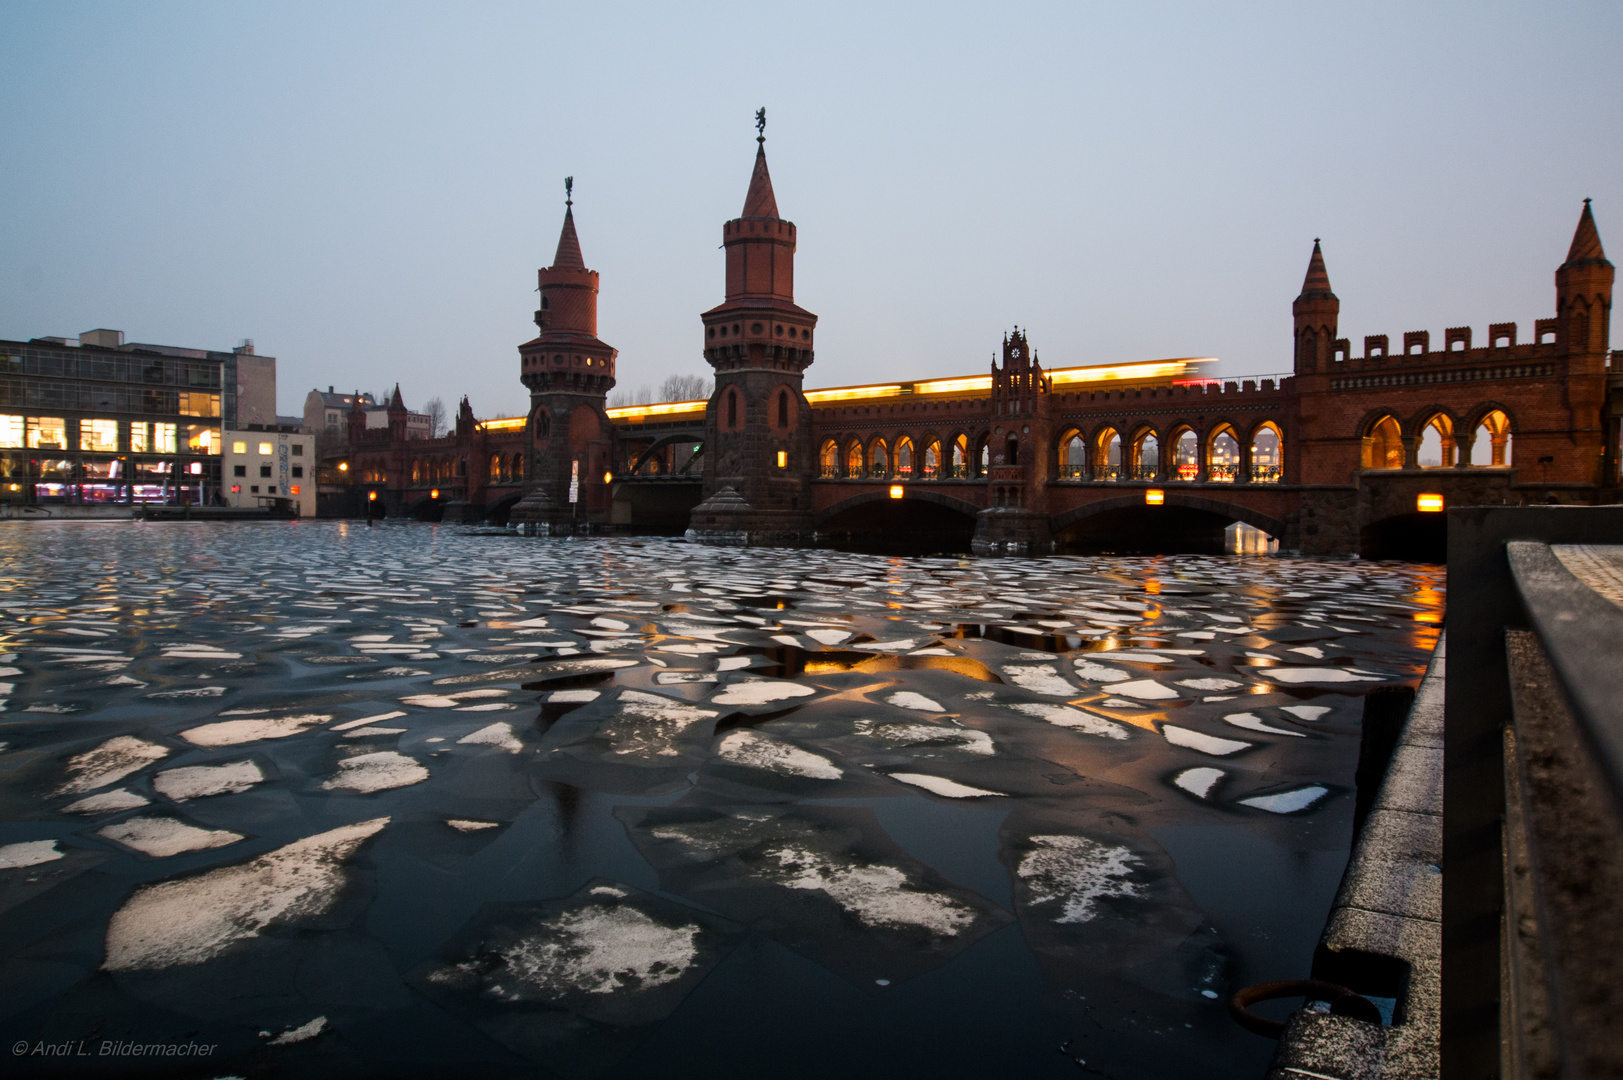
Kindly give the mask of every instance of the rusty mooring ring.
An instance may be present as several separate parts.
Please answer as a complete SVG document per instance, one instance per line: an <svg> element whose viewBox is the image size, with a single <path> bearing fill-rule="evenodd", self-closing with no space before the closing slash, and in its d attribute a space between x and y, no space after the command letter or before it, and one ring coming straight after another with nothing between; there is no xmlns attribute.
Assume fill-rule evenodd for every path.
<svg viewBox="0 0 1623 1080"><path fill-rule="evenodd" d="M1231 1019L1250 1032L1277 1040L1284 1033L1285 1023L1260 1016L1250 1011L1250 1005L1263 1001L1294 997L1329 1001L1331 1013L1379 1025L1382 1021L1380 1013L1373 1003L1348 988L1335 984L1310 979L1279 981L1256 984L1238 991L1229 1001L1228 1009Z"/></svg>

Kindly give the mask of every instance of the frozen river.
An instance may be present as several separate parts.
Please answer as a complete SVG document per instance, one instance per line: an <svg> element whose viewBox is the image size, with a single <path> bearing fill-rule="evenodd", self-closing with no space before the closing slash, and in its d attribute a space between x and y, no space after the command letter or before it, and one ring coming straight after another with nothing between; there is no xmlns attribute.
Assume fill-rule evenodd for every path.
<svg viewBox="0 0 1623 1080"><path fill-rule="evenodd" d="M546 540L446 526L305 522L237 524L21 524L0 532L0 1036L30 1049L7 1070L214 1076L443 1075L461 1065L499 1076L628 1077L1259 1077L1274 1044L1239 1030L1225 1014L1226 997L1249 982L1304 977L1348 853L1362 694L1418 678L1442 621L1441 567L1225 557L1003 559L887 558L824 551L715 549L664 540ZM107 1041L212 1046L207 1062L96 1055Z"/></svg>

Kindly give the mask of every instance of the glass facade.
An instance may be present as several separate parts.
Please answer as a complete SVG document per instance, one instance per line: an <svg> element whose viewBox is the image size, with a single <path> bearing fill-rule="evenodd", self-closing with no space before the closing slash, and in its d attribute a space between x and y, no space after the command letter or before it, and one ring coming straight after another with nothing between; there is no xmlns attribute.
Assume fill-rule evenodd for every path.
<svg viewBox="0 0 1623 1080"><path fill-rule="evenodd" d="M235 423L235 354L131 345L108 348L92 345L75 346L38 339L27 342L0 341L0 501L52 503L127 503L211 504L224 502L219 480L222 431Z"/></svg>

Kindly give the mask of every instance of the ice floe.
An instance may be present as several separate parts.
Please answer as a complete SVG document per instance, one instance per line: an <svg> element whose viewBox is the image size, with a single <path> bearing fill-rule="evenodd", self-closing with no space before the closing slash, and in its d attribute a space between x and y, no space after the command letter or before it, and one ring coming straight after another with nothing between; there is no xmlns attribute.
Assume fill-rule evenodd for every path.
<svg viewBox="0 0 1623 1080"><path fill-rule="evenodd" d="M249 759L220 765L203 765L182 767L158 772L153 779L154 790L172 800L179 801L215 795L242 792L265 779L257 764Z"/></svg>
<svg viewBox="0 0 1623 1080"><path fill-rule="evenodd" d="M64 807L65 812L85 814L111 814L147 805L151 802L143 796L125 789L117 789L110 791L85 797Z"/></svg>
<svg viewBox="0 0 1623 1080"><path fill-rule="evenodd" d="M1261 675L1270 680L1289 684L1359 682L1364 681L1383 681L1383 677L1347 668L1329 668L1280 666L1257 669Z"/></svg>
<svg viewBox="0 0 1623 1080"><path fill-rule="evenodd" d="M211 747L238 745L258 741L285 738L299 734L309 728L328 723L333 717L329 714L300 714L288 716L222 721L203 725L181 732L181 738L198 746Z"/></svg>
<svg viewBox="0 0 1623 1080"><path fill-rule="evenodd" d="M1330 707L1318 706L1282 706L1281 711L1288 713L1302 720L1312 722L1319 720L1331 711Z"/></svg>
<svg viewBox="0 0 1623 1080"><path fill-rule="evenodd" d="M911 691L899 691L889 695L884 699L887 703L897 707L930 713L942 713L946 711L941 704L919 693Z"/></svg>
<svg viewBox="0 0 1623 1080"><path fill-rule="evenodd" d="M782 774L828 780L838 779L844 774L842 769L825 757L751 730L739 730L728 733L718 744L717 752L719 757L730 763Z"/></svg>
<svg viewBox="0 0 1623 1080"><path fill-rule="evenodd" d="M1116 683L1133 678L1129 673L1094 662L1084 657L1076 657L1073 662L1073 670L1078 678L1092 682L1107 683Z"/></svg>
<svg viewBox="0 0 1623 1080"><path fill-rule="evenodd" d="M1043 720L1051 724L1079 731L1083 733L1119 740L1128 739L1128 732L1121 725L1083 710L1059 704L1025 702L1007 704L1008 708Z"/></svg>
<svg viewBox="0 0 1623 1080"><path fill-rule="evenodd" d="M1306 737L1303 733L1270 725L1254 714L1249 712L1243 712L1224 715L1224 722L1236 727L1262 733L1284 735L1294 737Z"/></svg>
<svg viewBox="0 0 1623 1080"><path fill-rule="evenodd" d="M1225 756L1253 747L1252 743L1221 738L1172 724L1163 724L1161 730L1166 741L1172 745L1185 747L1216 756Z"/></svg>
<svg viewBox="0 0 1623 1080"><path fill-rule="evenodd" d="M793 682L761 679L748 679L727 685L709 700L714 704L752 706L769 704L775 702L814 695L816 688Z"/></svg>
<svg viewBox="0 0 1623 1080"><path fill-rule="evenodd" d="M91 750L72 757L67 764L68 779L55 790L58 795L80 794L114 783L167 756L171 752L163 746L131 736L116 736Z"/></svg>
<svg viewBox="0 0 1623 1080"><path fill-rule="evenodd" d="M499 827L500 823L476 820L451 818L444 821L448 826L460 832L473 833Z"/></svg>
<svg viewBox="0 0 1623 1080"><path fill-rule="evenodd" d="M1172 782L1181 789L1201 799L1207 799L1213 789L1226 775L1225 770L1209 767L1197 767L1182 770L1174 776Z"/></svg>
<svg viewBox="0 0 1623 1080"><path fill-rule="evenodd" d="M24 868L62 859L65 854L57 849L57 840L46 839L13 843L0 846L0 870Z"/></svg>
<svg viewBox="0 0 1623 1080"><path fill-rule="evenodd" d="M390 819L382 816L309 836L239 865L218 868L195 876L139 886L108 922L103 968L110 971L153 969L201 963L223 953L233 942L254 937L273 924L320 916L334 904L344 882L344 866L364 841L383 829Z"/></svg>
<svg viewBox="0 0 1623 1080"><path fill-rule="evenodd" d="M153 857L168 857L193 851L206 850L225 846L243 839L242 834L229 831L199 828L173 818L139 816L100 829L97 834L123 846Z"/></svg>
<svg viewBox="0 0 1623 1080"><path fill-rule="evenodd" d="M1327 793L1328 789L1319 785L1311 785L1279 793L1252 797L1239 800L1240 804L1277 814L1293 813L1307 808L1316 803Z"/></svg>
<svg viewBox="0 0 1623 1080"><path fill-rule="evenodd" d="M908 772L894 772L889 774L891 778L907 784L921 788L939 796L950 798L968 798L990 796L1002 796L1006 793L979 788L934 775Z"/></svg>
<svg viewBox="0 0 1623 1080"><path fill-rule="evenodd" d="M319 1016L305 1024L286 1030L268 1039L267 1046L279 1046L288 1045L308 1040L317 1036L328 1027L328 1022L326 1016Z"/></svg>
<svg viewBox="0 0 1623 1080"><path fill-rule="evenodd" d="M523 743L515 734L511 725L505 722L496 722L473 732L457 740L458 745L490 745L508 753L519 753L523 748Z"/></svg>
<svg viewBox="0 0 1623 1080"><path fill-rule="evenodd" d="M428 780L429 770L409 756L393 751L377 751L346 758L338 762L339 772L322 783L321 787L330 790L346 790L361 793L370 793L408 786Z"/></svg>
<svg viewBox="0 0 1623 1080"><path fill-rule="evenodd" d="M1180 696L1176 691L1154 680L1145 679L1111 684L1110 693L1124 695L1134 699L1153 701L1175 699Z"/></svg>
<svg viewBox="0 0 1623 1080"><path fill-rule="evenodd" d="M1141 896L1140 886L1127 880L1141 862L1129 848L1112 846L1087 837L1066 835L1039 835L1029 838L1034 848L1022 857L1015 871L1030 891L1033 907L1057 901L1059 912L1051 920L1058 923L1086 923L1098 915L1098 901Z"/></svg>
<svg viewBox="0 0 1623 1080"><path fill-rule="evenodd" d="M1076 695L1078 689L1061 677L1054 664L1033 664L1029 665L1007 665L1002 668L1003 673L1012 683L1028 691L1050 696L1071 697Z"/></svg>

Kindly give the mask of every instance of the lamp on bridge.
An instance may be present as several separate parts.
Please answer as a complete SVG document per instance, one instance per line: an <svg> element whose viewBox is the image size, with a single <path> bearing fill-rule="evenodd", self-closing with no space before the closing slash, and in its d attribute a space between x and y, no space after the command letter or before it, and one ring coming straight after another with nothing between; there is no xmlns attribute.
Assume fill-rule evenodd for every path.
<svg viewBox="0 0 1623 1080"><path fill-rule="evenodd" d="M1419 512L1442 512L1444 508L1444 498L1442 494L1436 493L1422 493L1417 496L1416 506Z"/></svg>
<svg viewBox="0 0 1623 1080"><path fill-rule="evenodd" d="M606 471L603 476L603 483L606 485L611 484L613 480L613 475L611 471Z"/></svg>
<svg viewBox="0 0 1623 1080"><path fill-rule="evenodd" d="M337 467L340 472L347 472L349 468L348 462L340 462Z"/></svg>
<svg viewBox="0 0 1623 1080"><path fill-rule="evenodd" d="M890 486L888 493L890 499L901 499L904 495L904 485L896 484Z"/></svg>
<svg viewBox="0 0 1623 1080"><path fill-rule="evenodd" d="M377 497L377 491L371 491L368 495L368 502L376 501Z"/></svg>
<svg viewBox="0 0 1623 1080"><path fill-rule="evenodd" d="M431 499L438 499L440 495L439 489L432 489L430 495Z"/></svg>
<svg viewBox="0 0 1623 1080"><path fill-rule="evenodd" d="M1165 498L1164 490L1160 489L1145 489L1145 504L1153 506L1159 506L1164 504Z"/></svg>

